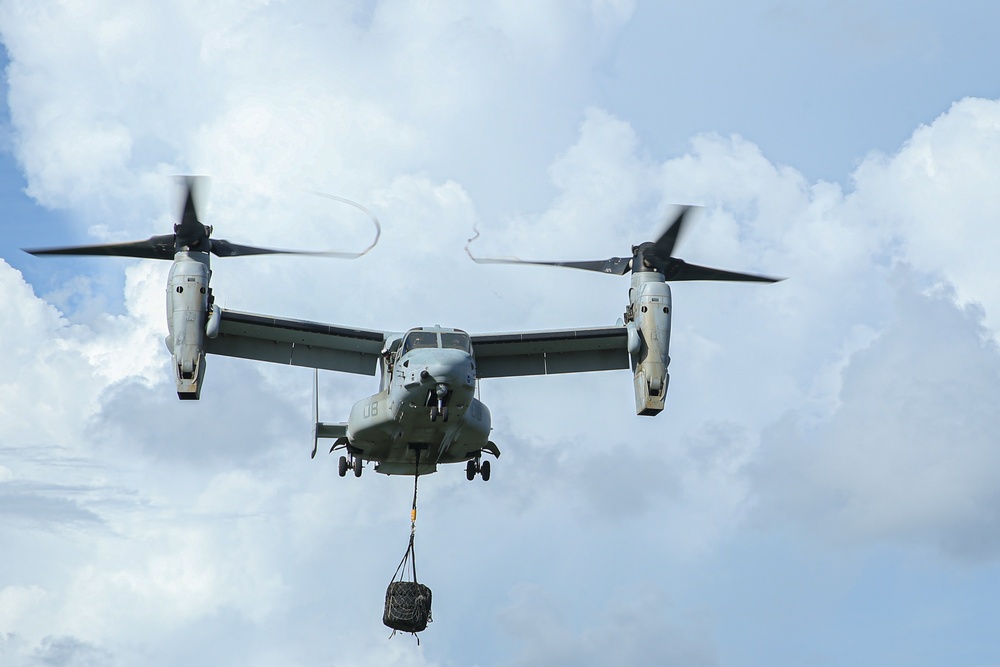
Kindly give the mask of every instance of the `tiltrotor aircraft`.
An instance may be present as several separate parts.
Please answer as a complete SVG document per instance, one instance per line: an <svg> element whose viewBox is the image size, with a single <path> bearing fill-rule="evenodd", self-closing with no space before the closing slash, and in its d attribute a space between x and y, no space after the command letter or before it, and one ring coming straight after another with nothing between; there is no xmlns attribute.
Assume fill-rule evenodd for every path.
<svg viewBox="0 0 1000 667"><path fill-rule="evenodd" d="M351 258L365 254L377 241L360 253L308 252L259 248L211 238L212 229L198 220L193 192L197 180L188 178L181 217L172 234L129 243L26 250L31 254L111 255L172 260L167 287L167 347L171 354L178 398L199 399L204 379L206 353L314 368L313 458L320 438L334 439L331 453L342 448L338 473L361 476L364 461L373 462L375 471L393 476L435 473L438 464L466 462L467 479L490 479L490 463L483 455L499 457L500 451L490 439L491 412L474 394L478 379L625 369L633 370L636 413L653 416L663 410L668 383L671 294L667 281L709 280L774 282L778 279L693 265L671 255L691 207L683 207L659 239L633 246L631 256L592 261L535 261L469 257L478 263L534 264L575 268L619 275L631 271L631 284L624 322L608 327L480 334L440 326L415 328L403 333L384 332L225 310L216 305L210 287L210 255L303 254ZM355 403L346 423L325 423L318 421L318 369L380 376L379 391ZM363 209L352 201L331 197Z"/></svg>

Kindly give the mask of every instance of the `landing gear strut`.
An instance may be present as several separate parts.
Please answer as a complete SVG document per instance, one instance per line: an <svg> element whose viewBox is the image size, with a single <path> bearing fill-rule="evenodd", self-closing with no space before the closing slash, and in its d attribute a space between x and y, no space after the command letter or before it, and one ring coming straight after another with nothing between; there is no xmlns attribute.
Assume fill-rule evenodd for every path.
<svg viewBox="0 0 1000 667"><path fill-rule="evenodd" d="M428 392L428 396L426 405L431 405L430 418L432 422L436 421L440 417L443 422L447 422L449 417L449 413L447 405L445 404L450 393L448 386L442 383L437 385L435 389Z"/></svg>

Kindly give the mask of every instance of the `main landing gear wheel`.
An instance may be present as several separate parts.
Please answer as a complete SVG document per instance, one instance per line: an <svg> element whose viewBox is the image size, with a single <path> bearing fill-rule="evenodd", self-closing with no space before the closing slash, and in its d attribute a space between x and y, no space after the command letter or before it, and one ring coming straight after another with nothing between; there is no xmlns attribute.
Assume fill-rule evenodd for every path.
<svg viewBox="0 0 1000 667"><path fill-rule="evenodd" d="M478 459L472 459L467 462L466 470L467 480L472 481L478 473L480 475L483 481L489 481L491 470L489 461L481 461Z"/></svg>
<svg viewBox="0 0 1000 667"><path fill-rule="evenodd" d="M354 477L360 477L362 473L362 458L359 456L351 456L350 460L345 456L341 456L338 463L338 475L345 478L348 469L354 470Z"/></svg>

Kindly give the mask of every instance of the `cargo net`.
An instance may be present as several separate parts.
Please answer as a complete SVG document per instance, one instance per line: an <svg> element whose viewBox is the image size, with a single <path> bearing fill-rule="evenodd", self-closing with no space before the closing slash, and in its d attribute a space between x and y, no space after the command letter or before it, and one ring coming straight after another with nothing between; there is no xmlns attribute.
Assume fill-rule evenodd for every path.
<svg viewBox="0 0 1000 667"><path fill-rule="evenodd" d="M398 632L408 632L414 635L426 629L427 624L432 621L431 612L431 589L417 580L414 543L415 531L418 474L415 474L413 501L411 513L411 530L407 549L386 591L383 619L383 624L393 630L391 637ZM420 449L416 453L416 464L419 468ZM419 636L417 642L419 646Z"/></svg>

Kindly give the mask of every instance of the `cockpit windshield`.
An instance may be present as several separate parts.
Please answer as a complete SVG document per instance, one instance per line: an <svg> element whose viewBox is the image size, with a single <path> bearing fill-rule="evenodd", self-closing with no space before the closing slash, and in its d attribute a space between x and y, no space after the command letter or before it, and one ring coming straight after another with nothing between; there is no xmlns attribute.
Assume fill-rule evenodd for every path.
<svg viewBox="0 0 1000 667"><path fill-rule="evenodd" d="M404 336L399 354L403 355L416 348L434 348L457 349L471 354L471 341L469 335L461 331L453 331L441 332L433 330L412 330Z"/></svg>
<svg viewBox="0 0 1000 667"><path fill-rule="evenodd" d="M441 332L442 347L446 349L458 349L467 352L471 352L470 337L463 332Z"/></svg>
<svg viewBox="0 0 1000 667"><path fill-rule="evenodd" d="M401 352L404 354L415 348L438 348L437 333L433 331L412 331L407 333L403 342Z"/></svg>

